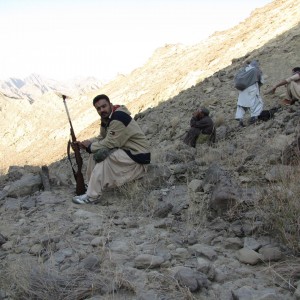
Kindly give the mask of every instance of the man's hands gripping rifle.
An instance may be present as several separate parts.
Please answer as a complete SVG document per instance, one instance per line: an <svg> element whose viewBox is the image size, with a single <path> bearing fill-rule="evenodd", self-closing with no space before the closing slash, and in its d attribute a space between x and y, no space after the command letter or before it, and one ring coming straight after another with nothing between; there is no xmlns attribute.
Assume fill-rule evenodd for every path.
<svg viewBox="0 0 300 300"><path fill-rule="evenodd" d="M60 95L63 99L70 125L70 135L71 139L68 141L67 150L68 159L69 159L72 169L73 173L76 183L76 193L77 195L81 195L85 193L86 189L82 172L83 161L80 152L80 148L84 148L84 144L79 142L77 142L76 137L74 131L69 113L65 99L68 97L64 95ZM72 148L74 152L77 166L77 172L75 169L72 163L70 153L70 148Z"/></svg>

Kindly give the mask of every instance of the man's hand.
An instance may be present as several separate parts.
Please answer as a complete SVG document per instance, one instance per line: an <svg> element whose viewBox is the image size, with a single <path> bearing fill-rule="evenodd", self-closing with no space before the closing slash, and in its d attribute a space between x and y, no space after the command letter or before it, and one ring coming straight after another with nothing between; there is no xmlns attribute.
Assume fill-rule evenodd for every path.
<svg viewBox="0 0 300 300"><path fill-rule="evenodd" d="M92 142L89 140L85 140L79 143L82 145L80 147L84 149L88 148L91 144Z"/></svg>
<svg viewBox="0 0 300 300"><path fill-rule="evenodd" d="M104 149L100 149L95 152L94 155L94 159L96 162L97 163L101 162L107 158L114 150L115 152L115 149L111 149L105 148Z"/></svg>
<svg viewBox="0 0 300 300"><path fill-rule="evenodd" d="M276 90L276 87L272 87L271 89L265 92L265 95L270 94L274 94Z"/></svg>
<svg viewBox="0 0 300 300"><path fill-rule="evenodd" d="M83 149L87 149L91 143L91 141L89 140L85 140L81 142L80 141L76 141L75 144L76 144L80 147L79 148ZM73 146L74 143L71 144L72 148L73 148L74 144Z"/></svg>

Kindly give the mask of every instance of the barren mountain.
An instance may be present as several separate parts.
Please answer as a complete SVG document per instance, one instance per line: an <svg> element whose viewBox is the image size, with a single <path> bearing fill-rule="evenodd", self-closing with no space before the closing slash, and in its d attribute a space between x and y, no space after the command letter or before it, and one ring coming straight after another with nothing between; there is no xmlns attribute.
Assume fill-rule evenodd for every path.
<svg viewBox="0 0 300 300"><path fill-rule="evenodd" d="M149 107L153 107L173 97L182 91L200 82L226 67L235 68L239 66L238 58L256 50L256 56L268 52L268 56L261 64L270 80L282 78L297 61L297 53L287 62L283 57L291 52L287 44L283 52L279 52L278 46L285 37L284 33L297 34L300 12L300 1L283 1L277 0L253 12L249 18L227 31L217 32L207 39L193 46L175 45L167 45L156 50L146 63L141 67L136 69L128 75L121 75L100 89L88 93L84 96L77 96L68 102L76 133L79 134L99 119L91 107L91 100L93 96L101 92L108 94L114 103L126 103L134 114ZM0 105L2 113L1 130L1 150L2 156L1 163L3 170L13 164L21 165L26 163L35 164L50 163L63 156L68 132L68 125L62 102L52 94L45 93L50 87L38 85L39 79L31 81L32 85L14 85L15 96L6 97L4 93L0 94ZM229 85L227 90L221 95L222 99L229 99L233 86ZM41 94L33 104L29 105L25 96L36 99L36 94ZM50 153L45 149L52 149ZM91 131L94 135L96 129ZM34 156L32 152L34 148Z"/></svg>
<svg viewBox="0 0 300 300"><path fill-rule="evenodd" d="M92 77L71 79L64 82L60 82L56 80L50 79L45 78L37 74L32 74L24 79L16 78L10 78L6 80L0 80L0 94L8 98L15 99L22 99L27 100L31 103L38 99L43 95L48 94L52 94L58 91L66 93L71 93L77 96L84 95L84 94L93 90L98 89L104 85L100 81Z"/></svg>

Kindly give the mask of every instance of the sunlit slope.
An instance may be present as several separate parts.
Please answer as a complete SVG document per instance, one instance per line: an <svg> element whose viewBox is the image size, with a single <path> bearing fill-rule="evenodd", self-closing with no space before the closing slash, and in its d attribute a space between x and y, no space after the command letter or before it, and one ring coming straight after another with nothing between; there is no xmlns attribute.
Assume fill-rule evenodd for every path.
<svg viewBox="0 0 300 300"><path fill-rule="evenodd" d="M114 103L126 104L134 114L148 107L152 107L173 97L192 86L202 82L206 78L218 71L228 67L237 67L235 60L249 53L259 54L267 51L270 58L264 68L270 76L285 75L289 70L290 66L293 62L292 54L287 63L283 59L288 52L279 52L283 49L277 46L288 42L288 36L295 37L299 40L299 29L298 25L300 20L300 1L275 1L253 12L249 18L229 30L217 33L193 46L175 45L167 45L156 50L145 64L127 75L120 75L102 88L75 99L70 99L68 103L75 131L82 139L98 133L98 117L91 104L91 100L96 94L103 93L108 94ZM69 134L68 121L62 101L55 95L50 93L44 95L32 105L19 99L13 99L2 96L0 98L1 112L2 117L0 137L1 141L1 168L6 168L11 165L36 164L48 164L64 156L66 152L66 144ZM232 87L228 87L228 96Z"/></svg>

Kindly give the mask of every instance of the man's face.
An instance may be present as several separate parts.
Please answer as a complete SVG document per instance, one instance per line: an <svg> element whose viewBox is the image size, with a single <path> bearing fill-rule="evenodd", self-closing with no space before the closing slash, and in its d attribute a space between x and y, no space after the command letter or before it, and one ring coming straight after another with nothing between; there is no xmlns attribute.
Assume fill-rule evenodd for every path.
<svg viewBox="0 0 300 300"><path fill-rule="evenodd" d="M94 106L100 116L104 119L108 119L112 111L112 106L108 101L104 99L101 99L97 101Z"/></svg>
<svg viewBox="0 0 300 300"><path fill-rule="evenodd" d="M194 117L198 119L201 119L204 115L202 111L198 110L196 110L193 114Z"/></svg>

